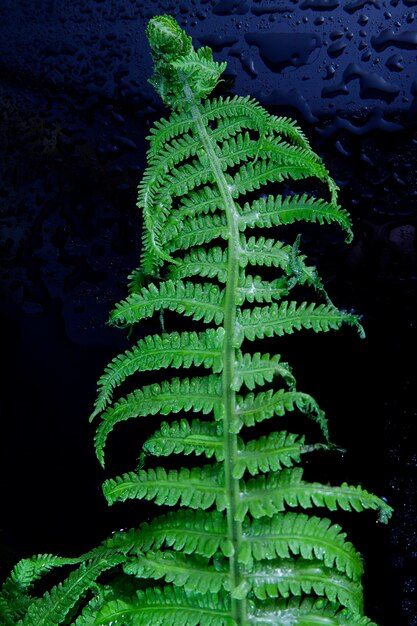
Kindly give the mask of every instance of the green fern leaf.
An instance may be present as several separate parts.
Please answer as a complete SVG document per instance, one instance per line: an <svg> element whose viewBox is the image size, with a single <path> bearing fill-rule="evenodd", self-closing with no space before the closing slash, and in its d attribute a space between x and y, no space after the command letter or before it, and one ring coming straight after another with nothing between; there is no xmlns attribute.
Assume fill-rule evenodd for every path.
<svg viewBox="0 0 417 626"><path fill-rule="evenodd" d="M221 166L224 171L252 157L253 158L257 156L259 152L259 142L251 138L249 133L245 132L237 135L238 136L224 138L223 141L219 142L219 148L218 155Z"/></svg>
<svg viewBox="0 0 417 626"><path fill-rule="evenodd" d="M362 613L362 560L339 526L325 517L307 516L302 509L376 510L384 523L392 512L386 502L358 487L303 481L299 465L305 452L329 449L326 417L313 397L298 390L291 366L249 342L290 335L299 330L328 331L348 323L364 334L358 316L335 308L318 273L302 253L300 234L291 245L278 239L280 226L304 222L337 225L352 239L351 218L336 202L339 188L295 121L271 115L249 96L209 98L227 64L214 61L210 47L193 48L192 41L169 14L150 19L146 31L154 63L154 73L150 81L172 113L150 129L147 169L138 188L138 206L143 216L141 266L129 275L129 296L113 310L109 323L130 328L140 322L141 340L111 361L100 380L93 415L102 414L96 436L96 454L103 465L107 437L116 425L131 418L156 417L146 421L155 424L140 452L138 470L106 481L102 487L109 504L137 498L165 507L164 514L141 524L139 528L116 533L99 546L75 560L45 555L19 563L0 592L0 620L7 626L111 626L271 626L376 626ZM275 429L290 413L293 422L303 413L315 420L327 442L309 445L303 436ZM68 564L79 568L39 599L30 595L32 584L53 567ZM178 331L147 335L141 322L160 312L161 328L166 323L178 323ZM156 372L153 385L139 379L145 372ZM288 299L292 289L301 294L302 302ZM182 455L185 467L174 466L174 455ZM155 467L155 456L163 460L167 467ZM170 368L178 369L178 378L171 378ZM133 390L123 398L124 385ZM262 436L255 431L262 421ZM262 236L267 227L273 236ZM194 327L181 330L190 321Z"/></svg>
<svg viewBox="0 0 417 626"><path fill-rule="evenodd" d="M190 253L184 256L183 261L180 265L170 266L169 273L170 278L174 280L194 276L201 276L215 278L222 283L226 282L227 278L227 252L218 247L214 247L207 250L203 248L193 248Z"/></svg>
<svg viewBox="0 0 417 626"><path fill-rule="evenodd" d="M192 332L176 333L148 336L144 339L139 341L136 347L115 358L107 367L104 374L98 381L99 392L92 418L97 414L103 411L111 401L114 388L118 386L129 376L139 371L147 371L170 367L176 368L203 365L217 373L221 371L222 367L221 349L223 344L224 331L221 327L217 329L209 329L201 333Z"/></svg>
<svg viewBox="0 0 417 626"><path fill-rule="evenodd" d="M205 100L201 115L204 122L208 125L208 122L214 120L240 122L239 129L246 128L251 128L256 129L262 134L267 131L274 132L279 136L282 135L295 143L305 148L309 148L308 142L301 129L293 120L283 117L272 116L254 99L248 96L243 97L237 96ZM315 159L319 161L319 157L310 150Z"/></svg>
<svg viewBox="0 0 417 626"><path fill-rule="evenodd" d="M34 584L52 569L66 565L79 564L81 559L77 558L64 558L49 554L41 554L28 559L23 559L16 564L10 574L3 583L0 593L0 623L5 626L15 626L20 620L24 618L34 599L29 594Z"/></svg>
<svg viewBox="0 0 417 626"><path fill-rule="evenodd" d="M363 603L362 588L360 584L350 580L341 574L331 572L319 562L304 561L303 559L286 559L267 564L263 563L254 567L253 573L248 576L253 586L253 590L256 597L261 600L268 598L274 598L294 596L299 596L313 592L319 596L324 596L332 602L338 602L353 612L359 614L363 612Z"/></svg>
<svg viewBox="0 0 417 626"><path fill-rule="evenodd" d="M193 453L197 455L203 454L208 458L215 457L218 462L224 459L224 451L223 440L219 433L219 428L217 424L195 420L190 423L183 418L180 422L162 423L161 428L152 435L143 445L144 452L158 456L167 456L174 453L177 454L182 453L186 455Z"/></svg>
<svg viewBox="0 0 417 626"><path fill-rule="evenodd" d="M266 130L269 119L269 115L259 104L256 100L248 96L244 97L236 95L232 96L215 98L205 101L201 111L202 119L208 128L209 123L215 121L217 125L217 128L221 129L221 137L230 135L230 131L228 131L231 125L233 135L245 129L251 129L256 130L262 133Z"/></svg>
<svg viewBox="0 0 417 626"><path fill-rule="evenodd" d="M254 389L257 385L262 385L266 382L272 383L274 376L281 376L291 389L296 382L291 369L288 364L280 361L280 355L271 356L268 354L262 354L258 352L253 354L248 353L242 354L240 350L237 353L235 376L233 387L234 391L239 391L243 384L250 390Z"/></svg>
<svg viewBox="0 0 417 626"><path fill-rule="evenodd" d="M354 581L359 581L363 571L363 565L360 555L350 542L345 541L346 535L342 533L339 525L331 523L329 519L288 512L283 514L278 514L269 520L263 519L254 519L244 530L245 539L241 555L243 563L250 564L253 559L257 560L282 558L287 559L293 556L300 556L305 560L319 559L328 568L336 567L338 571L346 575Z"/></svg>
<svg viewBox="0 0 417 626"><path fill-rule="evenodd" d="M332 329L336 330L344 323L358 327L359 323L356 315L342 311L330 304L302 303L283 301L279 306L276 302L264 307L256 307L251 310L245 309L237 312L237 325L236 342L239 347L244 339L254 340L258 338L271 337L275 335L280 336L287 334L291 334L296 330L311 329L315 332L326 332Z"/></svg>
<svg viewBox="0 0 417 626"><path fill-rule="evenodd" d="M244 230L248 227L270 227L293 223L300 220L322 224L336 223L347 232L346 243L350 243L352 239L351 221L347 212L337 205L327 202L321 198L315 198L304 194L284 197L270 195L266 198L260 198L251 203L245 203L242 209L242 214L239 218L239 230Z"/></svg>
<svg viewBox="0 0 417 626"><path fill-rule="evenodd" d="M197 594L218 593L223 588L227 589L229 580L225 562L221 563L219 559L216 560L216 567L209 565L209 559L198 555L187 555L171 551L157 552L147 551L146 555L142 554L136 555L134 559L124 565L124 572L139 578L152 578L158 580L162 578L167 582L183 588L187 592L193 592Z"/></svg>
<svg viewBox="0 0 417 626"><path fill-rule="evenodd" d="M97 626L97 614L104 604L104 600L101 595L95 596L83 607L81 615L73 622L72 626ZM94 591L97 593L97 586Z"/></svg>
<svg viewBox="0 0 417 626"><path fill-rule="evenodd" d="M31 603L25 616L17 626L51 626L61 624L79 600L94 586L97 579L101 574L107 570L116 566L124 561L124 557L116 554L107 554L106 556L86 563L82 563L77 570L73 571L63 583L60 583L49 592L46 592L44 596L35 600Z"/></svg>
<svg viewBox="0 0 417 626"><path fill-rule="evenodd" d="M214 214L201 216L191 219L185 218L181 224L181 228L175 230L174 237L171 228L162 229L161 237L165 249L171 253L181 250L186 250L194 246L206 244L218 239L228 239L228 233L227 224L223 215Z"/></svg>
<svg viewBox="0 0 417 626"><path fill-rule="evenodd" d="M312 151L308 141L301 128L294 120L287 117L279 117L269 114L265 111L267 118L267 127L279 136L284 136L295 144L309 149L311 153L311 157L320 162L320 157Z"/></svg>
<svg viewBox="0 0 417 626"><path fill-rule="evenodd" d="M180 510L155 519L150 523L141 526L141 540L146 542L146 549L159 549L162 545L187 554L197 554L204 557L209 558L219 552L226 557L232 555L233 549L227 536L226 518L219 511Z"/></svg>
<svg viewBox="0 0 417 626"><path fill-rule="evenodd" d="M241 305L246 301L253 303L254 301L259 302L271 302L274 300L280 300L284 295L288 295L288 286L285 278L277 279L270 281L264 281L258 276L243 275L237 290L237 304Z"/></svg>
<svg viewBox="0 0 417 626"><path fill-rule="evenodd" d="M204 164L199 160L195 159L192 164L188 163L177 167L168 178L168 184L171 191L171 197L187 195L192 190L196 189L200 185L204 184L208 182L213 183L214 181L214 176L212 170L208 164Z"/></svg>
<svg viewBox="0 0 417 626"><path fill-rule="evenodd" d="M221 200L213 187L207 185L198 189L192 191L186 196L181 198L175 213L171 212L161 230L165 241L170 241L182 231L184 219L197 218L207 214L212 213L222 208Z"/></svg>
<svg viewBox="0 0 417 626"><path fill-rule="evenodd" d="M314 446L304 444L304 437L283 431L276 431L268 435L248 441L238 452L236 460L233 467L233 477L240 480L246 470L253 476L261 472L277 471L285 467L292 467L295 463L299 463L301 459L301 454L312 451Z"/></svg>
<svg viewBox="0 0 417 626"><path fill-rule="evenodd" d="M249 616L250 621L257 626L285 626L289 623L295 626L375 626L377 625L366 617L362 616L345 609L340 610L340 604L329 601L323 598L317 598L306 597L302 599L296 597L292 597L287 600L277 599L279 600L262 602L262 608L255 604L251 605Z"/></svg>
<svg viewBox="0 0 417 626"><path fill-rule="evenodd" d="M328 434L326 417L313 398L307 394L295 391L287 391L281 389L276 392L272 390L259 392L255 394L251 392L244 397L237 396L237 413L240 423L246 426L253 426L258 422L271 418L275 415L282 416L287 412L294 411L296 407L302 412L309 415L319 424L322 431L327 438Z"/></svg>
<svg viewBox="0 0 417 626"><path fill-rule="evenodd" d="M244 268L247 264L271 267L288 268L292 252L292 246L283 244L282 242L271 239L266 239L262 237L257 238L253 236L247 239L242 235L240 239L240 248L241 248L239 260L240 266Z"/></svg>
<svg viewBox="0 0 417 626"><path fill-rule="evenodd" d="M30 589L36 581L40 579L45 574L53 569L64 565L77 564L80 560L76 558L64 558L49 554L40 554L28 559L24 559L18 562L10 574L10 583L21 591ZM8 584L6 580L4 584Z"/></svg>
<svg viewBox="0 0 417 626"><path fill-rule="evenodd" d="M202 320L208 323L214 320L219 325L223 319L222 292L217 286L208 283L203 285L187 282L166 280L158 286L152 284L142 288L140 293L131 294L126 300L118 304L110 316L110 324L129 325L136 323L145 318L152 317L155 312L164 309L180 312L197 320Z"/></svg>
<svg viewBox="0 0 417 626"><path fill-rule="evenodd" d="M147 552L149 550L158 550L162 547L168 548L188 554L196 554L209 558L219 552L228 558L233 552L233 548L227 537L227 529L225 516L217 511L187 510L180 509L155 518L150 522L141 523L140 529L116 533L106 542L108 546L118 550Z"/></svg>
<svg viewBox="0 0 417 626"><path fill-rule="evenodd" d="M113 504L117 501L124 501L128 499L138 499L155 500L156 504L173 506L179 503L184 506L196 509L207 509L215 503L218 510L225 510L225 496L221 469L217 466L206 466L202 468L195 467L190 470L183 468L179 470L170 470L166 472L164 468L159 467L154 470L140 470L136 473L127 473L120 477L104 481L103 492L109 504Z"/></svg>
<svg viewBox="0 0 417 626"><path fill-rule="evenodd" d="M285 469L275 474L271 473L267 477L263 475L250 479L246 484L246 491L242 496L237 518L242 519L248 510L254 518L265 516L271 517L277 513L285 510L286 506L308 508L315 506L323 506L332 511L337 510L338 506L345 511L372 509L377 511L382 522L387 522L393 510L381 499L358 486L350 486L345 483L337 487L302 481L303 470L299 468Z"/></svg>
<svg viewBox="0 0 417 626"><path fill-rule="evenodd" d="M290 165L291 176L297 178L292 172L291 165L301 165L303 171L303 175L312 175L328 185L331 194L332 202L336 197L338 188L322 162L318 160L316 155L313 156L311 149L296 145L292 145L276 137L264 136L259 142L259 153L264 157L266 156L272 159L276 163L281 164Z"/></svg>
<svg viewBox="0 0 417 626"><path fill-rule="evenodd" d="M109 434L119 422L136 417L142 417L159 413L164 415L181 411L200 411L206 414L212 411L221 398L221 380L218 375L214 374L204 377L196 377L189 379L183 379L175 378L169 382L163 381L160 385L156 383L146 386L131 393L117 402L103 414L101 423L97 430L95 439L96 455L100 462L104 466L104 448Z"/></svg>
<svg viewBox="0 0 417 626"><path fill-rule="evenodd" d="M260 189L261 186L271 182L282 182L289 177L295 180L299 180L313 176L317 176L321 168L315 165L307 163L303 164L290 163L278 164L272 159L264 161L260 161L253 163L249 162L247 165L241 166L237 172L232 176L228 176L227 178L233 198L237 198L241 195Z"/></svg>
<svg viewBox="0 0 417 626"><path fill-rule="evenodd" d="M137 597L128 602L119 600L109 602L101 609L97 617L98 623L102 626L109 626L122 623L133 624L137 626L160 626L164 624L175 626L236 626L236 622L230 617L230 602L226 594L189 594L180 588L167 586L163 589L155 588L137 592Z"/></svg>
<svg viewBox="0 0 417 626"><path fill-rule="evenodd" d="M22 593L19 599L19 606L17 606L17 600L14 596L10 597L4 594L0 594L0 623L4 626L14 626L18 621L26 612L30 602L29 597L25 598Z"/></svg>

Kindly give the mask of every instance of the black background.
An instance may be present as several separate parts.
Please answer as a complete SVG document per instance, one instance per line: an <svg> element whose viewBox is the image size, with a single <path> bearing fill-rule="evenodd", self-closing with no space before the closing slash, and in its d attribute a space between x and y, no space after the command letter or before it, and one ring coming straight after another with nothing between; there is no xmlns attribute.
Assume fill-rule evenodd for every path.
<svg viewBox="0 0 417 626"><path fill-rule="evenodd" d="M175 17L199 45L211 45L217 60L228 60L225 90L255 97L273 113L295 117L341 187L340 202L352 215L355 239L349 247L330 229L304 235L304 244L320 268L332 299L340 306L360 312L368 338L362 342L352 333L294 339L291 361L295 362L302 387L316 396L329 415L333 436L348 451L343 458L331 458L327 478L357 483L386 498L396 511L388 528L366 514L350 516L346 521L365 559L366 613L382 626L417 625L417 553L416 346L417 80L417 1L331 0L161 2L106 1L3 0L0 7L1 149L1 316L2 320L1 465L0 477L2 500L0 525L1 577L17 559L42 551L74 555L93 547L111 531L139 521L137 510L126 505L109 510L101 494L101 482L114 468L102 472L93 454L93 427L88 424L97 380L107 362L129 344L123 332L105 326L109 309L125 294L126 275L138 264L140 249L140 216L135 208L137 184L145 165L146 137L150 124L166 112L147 81L152 69L144 33L148 17L166 11ZM129 427L113 443L122 460ZM139 449L140 431L136 442L129 439L129 448ZM132 469L130 461L116 471Z"/></svg>

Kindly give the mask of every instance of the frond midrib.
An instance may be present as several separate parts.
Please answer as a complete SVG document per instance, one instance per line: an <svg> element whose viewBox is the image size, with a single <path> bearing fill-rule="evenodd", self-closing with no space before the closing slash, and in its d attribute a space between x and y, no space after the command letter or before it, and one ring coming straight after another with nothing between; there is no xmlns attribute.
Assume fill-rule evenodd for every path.
<svg viewBox="0 0 417 626"><path fill-rule="evenodd" d="M236 518L236 511L240 495L239 482L233 475L233 468L238 448L237 437L233 430L233 425L237 418L236 411L236 393L234 389L236 352L235 342L236 314L236 296L239 278L239 235L238 224L239 214L232 195L232 190L228 183L222 168L220 158L205 125L201 115L200 105L192 105L191 112L196 124L196 129L199 135L214 174L215 180L224 203L224 209L229 229L228 248L228 260L227 279L224 296L224 317L223 326L225 331L223 373L222 380L223 384L224 434L224 467L225 489L227 504L227 517L228 539L234 547L234 551L229 560L231 590L238 588L242 581L242 574L238 559L242 530L242 525ZM246 601L234 599L232 591L232 614L237 626L244 626L246 622Z"/></svg>

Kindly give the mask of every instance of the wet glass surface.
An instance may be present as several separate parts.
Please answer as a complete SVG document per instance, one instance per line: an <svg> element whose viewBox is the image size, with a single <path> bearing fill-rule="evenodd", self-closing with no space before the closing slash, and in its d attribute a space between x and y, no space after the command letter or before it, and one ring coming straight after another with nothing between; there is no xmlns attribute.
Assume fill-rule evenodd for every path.
<svg viewBox="0 0 417 626"><path fill-rule="evenodd" d="M365 556L367 613L382 626L417 626L417 516L416 335L417 267L416 261L417 171L417 0L285 0L208 0L177 2L21 0L5 0L0 8L1 204L1 308L4 364L1 409L1 479L4 504L0 529L1 572L21 557L37 552L79 553L93 545L136 513L125 508L107 509L99 488L104 475L93 455L93 428L88 424L97 380L108 360L129 344L124 334L105 325L109 308L125 294L126 275L138 264L140 249L140 217L135 209L136 187L145 166L146 136L151 123L166 113L147 81L151 68L144 28L151 15L167 12L174 16L199 45L211 45L216 59L229 62L224 87L234 93L254 96L273 113L295 117L341 187L340 203L352 213L355 239L348 247L332 232L305 234L303 244L318 263L335 303L361 313L368 339L320 337L307 345L301 337L291 361L299 359L300 383L316 394L328 413L335 439L348 450L334 476L383 495L396 510L389 528L378 527L370 516L347 519L356 543Z"/></svg>

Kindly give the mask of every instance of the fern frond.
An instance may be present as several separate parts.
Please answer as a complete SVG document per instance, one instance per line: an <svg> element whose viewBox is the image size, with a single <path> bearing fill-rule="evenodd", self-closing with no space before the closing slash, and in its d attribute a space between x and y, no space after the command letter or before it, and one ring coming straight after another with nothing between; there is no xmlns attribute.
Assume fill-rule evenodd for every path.
<svg viewBox="0 0 417 626"><path fill-rule="evenodd" d="M225 218L223 214L208 215L198 216L192 219L185 218L181 224L181 229L176 229L174 237L168 228L162 229L161 236L165 249L171 253L180 250L186 250L192 247L209 243L217 239L227 239L229 235Z"/></svg>
<svg viewBox="0 0 417 626"><path fill-rule="evenodd" d="M78 569L72 572L65 581L52 588L51 592L46 592L44 596L35 600L31 603L25 616L21 621L18 626L50 626L61 624L66 617L83 596L95 585L97 579L103 572L116 566L124 561L124 557L115 553L87 562L81 563Z"/></svg>
<svg viewBox="0 0 417 626"><path fill-rule="evenodd" d="M241 267L245 268L247 264L271 267L277 267L285 269L288 267L292 251L292 246L273 239L266 239L262 237L257 238L253 236L247 239L242 234L240 242L240 253L239 262Z"/></svg>
<svg viewBox="0 0 417 626"><path fill-rule="evenodd" d="M188 163L177 167L168 178L167 184L170 190L170 197L180 196L181 197L188 194L191 191L195 189L200 185L208 183L215 183L213 172L208 163L203 163L199 160L195 159L192 164Z"/></svg>
<svg viewBox="0 0 417 626"><path fill-rule="evenodd" d="M266 436L262 436L257 439L249 440L243 447L239 449L236 460L233 467L233 476L238 479L242 478L245 471L254 476L261 472L277 471L285 467L290 467L301 461L301 454L312 451L316 447L304 444L304 437L284 431L275 431Z"/></svg>
<svg viewBox="0 0 417 626"><path fill-rule="evenodd" d="M219 551L226 557L232 555L233 547L227 537L226 519L219 511L185 510L180 509L155 518L150 522L143 522L139 528L114 533L104 544L108 547L126 554L130 553L133 558L136 553L145 553L150 550L157 551L162 547L169 548L187 554L196 554L209 558Z"/></svg>
<svg viewBox="0 0 417 626"><path fill-rule="evenodd" d="M102 464L107 437L117 423L131 418L193 412L193 418L159 422L143 445L138 470L106 481L102 487L109 504L135 498L177 508L132 531L117 533L103 545L124 560L124 577L134 581L129 592L118 598L115 588L98 586L98 623L149 626L241 626L254 625L297 626L368 626L372 623L363 615L360 557L339 527L326 518L309 517L301 510L322 507L328 511L373 509L386 522L392 509L382 500L359 487L326 485L302 480L302 470L296 467L305 453L329 448L326 416L311 396L298 390L292 368L277 355L243 350L242 343L284 336L306 328L318 333L338 329L346 322L363 334L358 316L335 308L317 271L300 251L300 234L291 245L255 231L300 222L339 225L350 242L352 234L350 217L337 203L338 187L320 158L312 150L300 128L291 119L272 116L250 97L207 98L226 65L214 61L210 48L194 50L191 39L168 14L152 18L147 28L155 69L151 82L167 105L176 110L151 131L148 166L138 190L138 205L144 213L143 243L140 268L131 281L131 293L113 312L109 322L127 327L166 310L178 314L168 318L211 324L203 333L198 327L146 337L110 363L101 379L94 413L103 413L96 437L97 455ZM307 445L303 436L269 428L267 435L248 440L248 428L269 420L265 430L291 411L295 420L300 412L316 420L327 442ZM145 386L113 402L113 393L132 375L157 369L160 382ZM154 468L155 458L178 454L211 459L208 466L190 456L183 469ZM165 378L163 369L206 367L208 376ZM292 193L291 183L312 177L312 192ZM288 300L292 289L302 293L302 301ZM312 289L323 303L311 301ZM153 586L158 579L165 581L163 588ZM264 273L257 268L276 268Z"/></svg>
<svg viewBox="0 0 417 626"><path fill-rule="evenodd" d="M210 329L200 333L189 332L154 335L148 335L145 339L139 340L138 344L123 354L118 356L106 367L105 372L98 381L99 392L91 418L103 411L111 401L114 388L118 386L130 376L136 373L170 367L176 368L203 365L216 373L220 372L222 368L221 352L224 336L224 328Z"/></svg>
<svg viewBox="0 0 417 626"><path fill-rule="evenodd" d="M209 559L199 555L186 555L181 553L170 551L157 552L147 551L146 555L142 554L136 555L134 559L124 565L124 572L139 578L151 578L158 580L162 578L167 582L183 588L187 592L195 592L196 594L217 593L223 588L227 590L228 584L228 574L225 561L221 562L219 558L216 559L216 567L208 563Z"/></svg>
<svg viewBox="0 0 417 626"><path fill-rule="evenodd" d="M187 510L180 509L155 518L150 522L141 523L140 529L117 533L109 540L107 545L124 548L128 547L129 551L137 551L146 552L150 550L158 550L162 547L167 547L185 554L197 554L209 558L219 551L225 556L230 556L233 551L233 547L227 537L227 529L225 516L217 511Z"/></svg>
<svg viewBox="0 0 417 626"><path fill-rule="evenodd" d="M339 508L346 511L362 511L366 509L371 509L377 511L381 522L387 522L392 513L391 507L378 497L364 490L359 486L350 486L344 483L340 486L335 487L314 482L313 483L302 481L303 470L298 467L293 469L285 469L277 473L271 473L267 476L261 475L246 482L246 491L242 496L237 517L242 520L248 509L253 517L258 518L264 516L270 517L285 510L286 506L306 508L316 507L325 507L333 512Z"/></svg>
<svg viewBox="0 0 417 626"><path fill-rule="evenodd" d="M337 186L324 165L312 152L310 148L306 148L298 145L292 145L275 137L263 136L259 142L259 154L272 159L278 164L284 163L287 165L300 164L305 172L310 172L310 175L317 178L327 185L331 194L332 203L334 202L337 196L338 187Z"/></svg>
<svg viewBox="0 0 417 626"><path fill-rule="evenodd" d="M323 598L313 598L308 596L301 599L293 596L288 599L269 600L261 604L251 603L248 617L254 626L284 626L289 623L297 626L378 626L366 617L341 608L339 602L330 602Z"/></svg>
<svg viewBox="0 0 417 626"><path fill-rule="evenodd" d="M183 257L183 262L179 265L169 267L169 277L174 280L186 277L197 276L217 278L219 282L225 283L227 279L227 250L223 250L219 247L214 247L207 249L196 247Z"/></svg>
<svg viewBox="0 0 417 626"><path fill-rule="evenodd" d="M270 116L259 104L256 100L247 96L228 96L204 101L201 113L202 118L206 126L212 121L217 120L217 128L211 132L214 139L225 137L235 134L244 128L256 129L260 131L264 130L270 122ZM193 125L193 121L185 111L174 111L168 119L163 118L156 122L147 138L150 142L149 155L159 154L165 144L172 143L175 138L180 137L189 132ZM293 132L293 136L298 139L298 132ZM284 122L281 129L288 127ZM293 121L288 120L291 124L295 125Z"/></svg>
<svg viewBox="0 0 417 626"><path fill-rule="evenodd" d="M84 606L81 613L73 623L71 626L97 626L97 615L99 611L102 607L105 601L101 594L99 595L94 595L92 599ZM95 594L97 594L97 585L95 588Z"/></svg>
<svg viewBox="0 0 417 626"><path fill-rule="evenodd" d="M315 164L277 163L272 159L260 160L253 163L250 162L240 167L239 169L233 176L227 175L227 178L233 198L237 198L241 195L260 189L261 186L273 182L282 182L288 178L295 180L299 180L318 175L319 168Z"/></svg>
<svg viewBox="0 0 417 626"><path fill-rule="evenodd" d="M214 284L196 284L189 282L167 280L158 286L151 284L141 289L140 293L131 294L127 299L117 304L110 316L109 323L120 325L131 325L143 319L154 316L155 311L166 309L179 312L191 317L195 320L202 320L208 323L213 320L219 325L223 318L222 300L223 296L222 291Z"/></svg>
<svg viewBox="0 0 417 626"><path fill-rule="evenodd" d="M317 271L300 251L301 234L291 245L276 238L276 227L302 222L341 226L349 243L353 234L350 217L337 203L338 186L293 119L271 115L252 98L239 96L208 99L227 64L214 61L210 47L193 48L192 40L169 14L151 18L146 31L155 68L150 82L173 113L150 130L147 168L138 187L137 205L143 215L141 266L129 276L129 295L111 312L110 324L130 327L159 313L163 333L145 336L109 363L99 381L93 416L101 414L95 440L97 457L102 464L108 436L117 424L132 418L149 418L156 425L143 445L136 471L105 481L102 489L109 504L137 498L164 507L163 514L129 531L118 531L96 548L73 560L44 554L18 563L0 591L0 622L6 626L250 626L375 626L363 613L361 557L338 525L325 517L306 515L303 510L321 507L327 511L375 510L385 523L393 512L387 503L358 486L332 485L304 481L300 464L304 453L330 448L325 414L311 396L298 390L292 369L277 355L242 347L243 342L290 335L299 330L326 332L350 323L364 336L358 316L335 308ZM301 413L316 420L326 443L308 444L303 436L270 428L291 412L293 421ZM31 596L33 585L42 575L63 564L78 567L67 578L40 597ZM173 469L174 454L187 456L185 467ZM157 372L153 385L139 380L145 372ZM167 324L178 323L178 332L164 332L164 312ZM265 435L247 435L261 421ZM170 370L201 369L171 378ZM311 192L303 192L303 179L312 178ZM291 290L300 293L303 301L289 300ZM134 390L123 398L123 390L130 382ZM324 304L312 302L313 289ZM157 456L166 463L166 467L155 467ZM266 228L273 230L271 239L263 237ZM181 330L189 320L193 327Z"/></svg>
<svg viewBox="0 0 417 626"><path fill-rule="evenodd" d="M145 220L147 227L151 230L155 222L153 212L159 213L161 209L160 202L162 198L166 197L166 193L165 188L168 182L171 172L175 172L175 166L191 157L194 157L199 147L199 143L197 139L191 135L184 135L172 144L165 144L158 155L154 155L148 161L148 166L138 187L138 194L137 207L143 210Z"/></svg>
<svg viewBox="0 0 417 626"><path fill-rule="evenodd" d="M318 562L306 561L302 559L288 559L284 560L277 560L275 564L269 562L256 565L248 577L253 586L253 590L256 597L262 600L269 598L285 598L291 595L299 596L313 592L319 596L324 596L332 602L338 602L353 612L360 614L363 610L363 597L360 583L350 580L345 576L331 571Z"/></svg>
<svg viewBox="0 0 417 626"><path fill-rule="evenodd" d="M351 221L348 213L339 206L328 202L321 198L315 198L306 194L283 197L270 195L266 198L260 198L250 203L245 203L242 208L242 213L239 219L239 228L244 231L247 227L270 227L293 223L299 221L316 222L321 225L325 224L336 223L346 232L346 243L350 243L352 239Z"/></svg>
<svg viewBox="0 0 417 626"><path fill-rule="evenodd" d="M217 120L221 121L226 120L237 120L241 121L241 128L250 128L257 129L262 135L266 132L274 132L279 136L283 136L304 148L309 148L309 144L307 139L300 128L295 121L285 117L279 117L270 115L255 99L248 96L243 97L238 95L231 97L222 97L205 101L201 114L206 124L210 121ZM319 159L318 155L314 155L317 160Z"/></svg>
<svg viewBox="0 0 417 626"><path fill-rule="evenodd" d="M17 563L10 574L10 583L21 591L30 590L34 583L47 573L53 569L65 565L78 564L79 558L66 558L57 556L50 554L40 554L28 559L23 559ZM7 585L7 581L5 581L4 585Z"/></svg>
<svg viewBox="0 0 417 626"><path fill-rule="evenodd" d="M109 434L114 428L116 424L134 417L142 417L159 413L165 415L182 411L200 411L206 414L212 411L221 396L221 381L218 375L213 374L205 377L184 378L184 379L175 378L170 381L163 381L160 385L155 383L136 390L120 400L107 410L102 416L102 420L97 429L95 440L96 455L102 465L104 465L104 448Z"/></svg>
<svg viewBox="0 0 417 626"><path fill-rule="evenodd" d="M238 349L236 361L235 376L233 387L234 391L239 391L244 383L249 390L253 389L258 385L262 385L266 382L272 382L274 376L280 376L287 384L290 388L294 388L295 380L291 368L287 363L281 361L280 355L275 355L271 357L269 354L262 354L258 352L253 354L247 353L243 353Z"/></svg>
<svg viewBox="0 0 417 626"><path fill-rule="evenodd" d="M208 185L206 185L198 189L189 192L189 194L181 198L178 203L178 208L168 216L166 223L163 226L163 237L165 241L169 241L175 237L182 229L184 219L194 218L213 213L219 209L222 209L222 204L218 194L215 188Z"/></svg>
<svg viewBox="0 0 417 626"><path fill-rule="evenodd" d="M288 295L288 285L285 278L276 279L271 281L264 281L258 276L242 275L237 291L237 297L236 301L238 305L242 305L246 301L251 303L256 302L260 303L265 302L271 302L274 300L280 300L283 296Z"/></svg>
<svg viewBox="0 0 417 626"><path fill-rule="evenodd" d="M264 307L256 307L251 310L247 309L237 311L237 327L236 337L237 345L240 346L244 339L254 340L258 338L271 337L276 335L292 334L295 330L310 329L316 332L325 332L338 329L344 323L355 326L361 328L357 316L343 311L330 304L320 304L304 302L300 304L295 301L284 301L280 304L274 303Z"/></svg>
<svg viewBox="0 0 417 626"><path fill-rule="evenodd" d="M242 423L246 426L253 426L258 422L269 419L275 415L282 416L287 412L293 411L297 408L302 412L307 414L319 424L324 434L327 436L327 421L323 412L319 407L316 401L308 394L291 390L287 391L280 389L276 392L272 390L262 391L255 394L251 392L244 397L237 396L237 413Z"/></svg>
<svg viewBox="0 0 417 626"><path fill-rule="evenodd" d="M279 558L285 559L300 555L305 560L320 560L328 568L334 567L354 581L358 581L363 573L363 564L360 554L356 551L351 543L346 541L346 534L341 532L340 526L332 523L329 519L289 512L282 514L278 514L270 519L254 519L244 530L244 541L241 557L243 563L249 565L253 559L258 561L265 559L269 560Z"/></svg>
<svg viewBox="0 0 417 626"><path fill-rule="evenodd" d="M119 600L108 602L100 611L97 617L98 623L102 626L110 626L117 623L132 623L136 626L160 626L164 624L175 626L235 626L235 622L230 616L230 601L226 594L222 593L216 594L190 594L177 587L167 586L161 589L155 588L137 592L137 597L128 602Z"/></svg>
<svg viewBox="0 0 417 626"><path fill-rule="evenodd" d="M215 503L218 510L225 510L225 496L222 473L218 466L206 466L202 468L195 467L190 470L183 468L166 472L164 468L159 467L155 469L140 470L136 473L131 472L115 479L108 479L103 485L103 492L109 504L113 504L117 501L124 501L128 499L138 499L155 500L156 504L174 506L178 503L181 505L196 509L208 509Z"/></svg>
<svg viewBox="0 0 417 626"><path fill-rule="evenodd" d="M197 455L203 454L208 458L215 457L217 461L223 460L224 456L223 440L219 433L219 429L218 425L211 422L205 422L195 419L190 424L187 420L183 419L179 422L162 422L161 428L145 441L143 448L146 453L158 456L167 456L174 453L177 454L182 453L186 455L193 453Z"/></svg>
<svg viewBox="0 0 417 626"><path fill-rule="evenodd" d="M3 593L0 593L0 623L4 626L14 626L25 613L31 600L27 594L20 594L19 597L9 596Z"/></svg>
<svg viewBox="0 0 417 626"><path fill-rule="evenodd" d="M268 118L267 127L278 135L286 137L296 145L300 145L301 147L310 149L311 153L317 161L321 160L319 156L312 151L308 140L300 127L295 120L287 117L270 115L266 111Z"/></svg>
<svg viewBox="0 0 417 626"><path fill-rule="evenodd" d="M9 575L3 583L0 592L0 623L4 626L14 626L24 618L29 608L33 601L33 597L29 593L36 582L53 569L65 565L79 564L81 559L77 558L66 558L48 554L40 554L28 559L23 559L16 564Z"/></svg>

